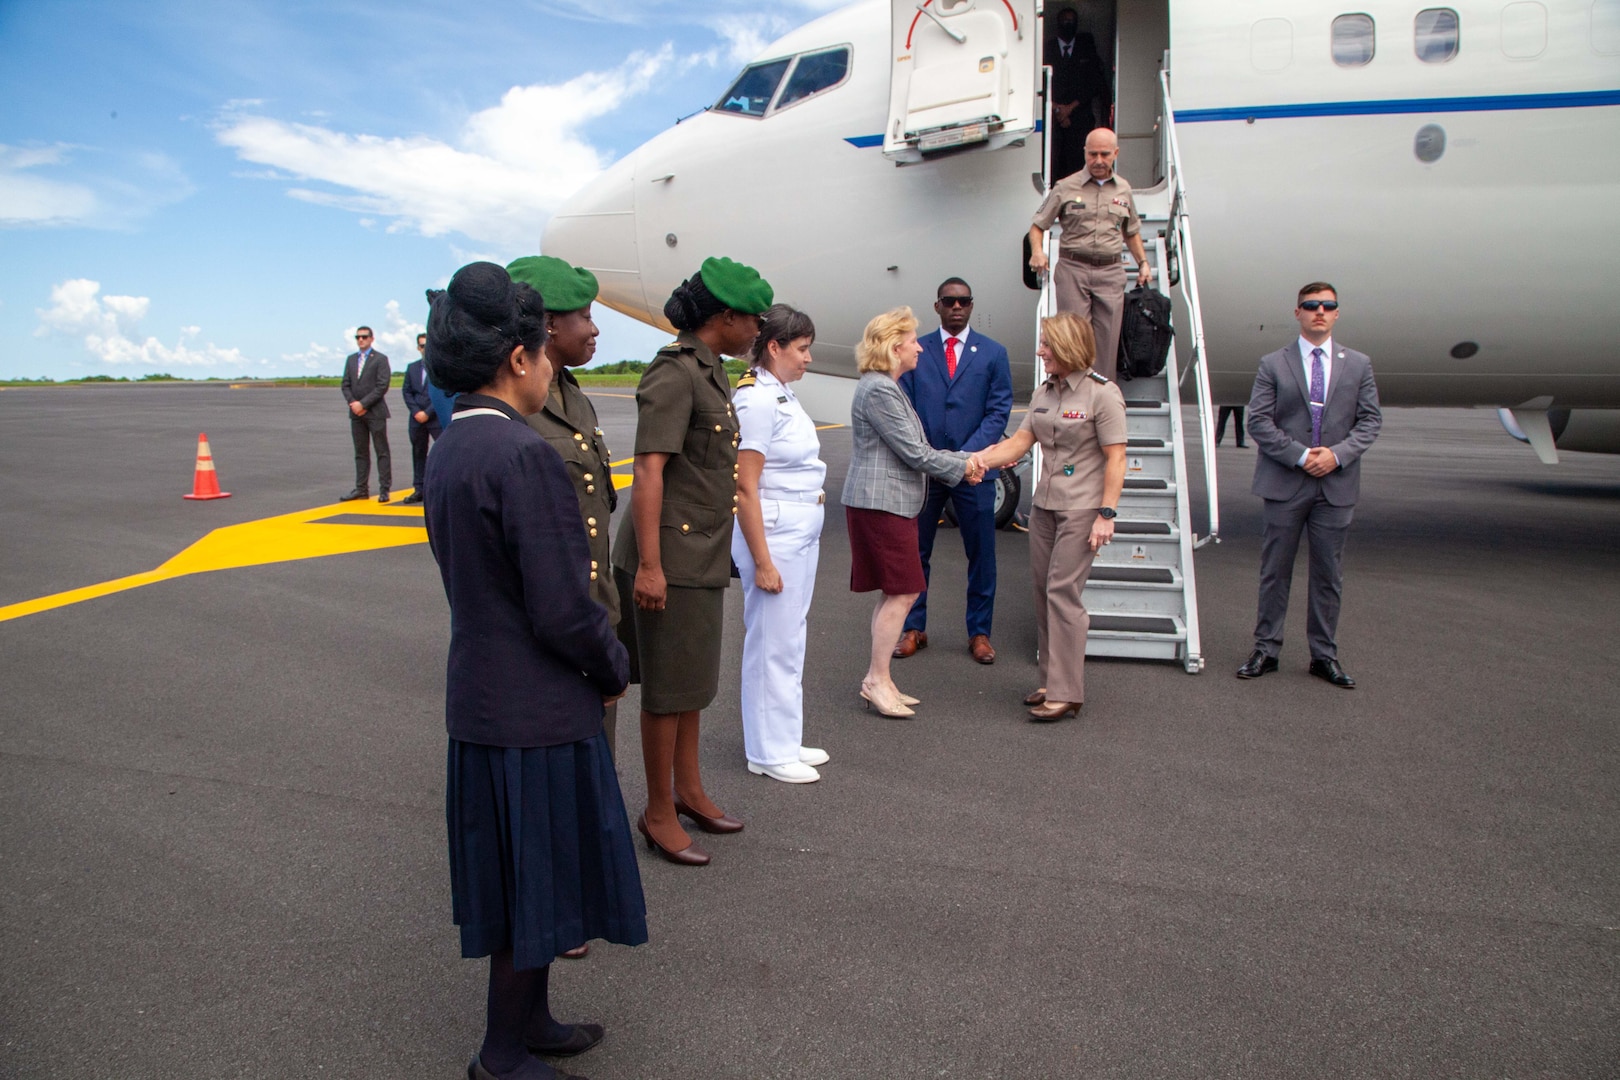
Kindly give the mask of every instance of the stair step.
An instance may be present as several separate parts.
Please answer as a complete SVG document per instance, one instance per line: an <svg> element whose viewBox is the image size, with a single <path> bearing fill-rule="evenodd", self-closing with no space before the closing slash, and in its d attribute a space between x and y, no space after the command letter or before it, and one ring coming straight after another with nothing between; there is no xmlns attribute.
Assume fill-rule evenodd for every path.
<svg viewBox="0 0 1620 1080"><path fill-rule="evenodd" d="M1162 400L1146 399L1135 399L1127 398L1124 403L1128 411L1155 412L1168 413L1168 403Z"/></svg>
<svg viewBox="0 0 1620 1080"><path fill-rule="evenodd" d="M1173 616L1138 616L1117 614L1091 615L1090 634L1104 636L1126 636L1178 640L1185 640L1185 626L1180 618Z"/></svg>
<svg viewBox="0 0 1620 1080"><path fill-rule="evenodd" d="M1129 437L1126 444L1128 449L1147 449L1156 448L1163 449L1167 448L1166 440L1161 438Z"/></svg>
<svg viewBox="0 0 1620 1080"><path fill-rule="evenodd" d="M1174 495L1175 488L1173 483L1166 479L1141 477L1133 478L1124 479L1124 490L1129 491L1152 492L1167 492Z"/></svg>
<svg viewBox="0 0 1620 1080"><path fill-rule="evenodd" d="M1115 523L1115 534L1125 536L1161 536L1167 538L1176 535L1174 522L1135 519L1131 520L1118 519Z"/></svg>
<svg viewBox="0 0 1620 1080"><path fill-rule="evenodd" d="M1174 569L1169 567L1133 566L1094 565L1088 583L1131 584L1149 586L1163 586L1178 587L1178 575Z"/></svg>

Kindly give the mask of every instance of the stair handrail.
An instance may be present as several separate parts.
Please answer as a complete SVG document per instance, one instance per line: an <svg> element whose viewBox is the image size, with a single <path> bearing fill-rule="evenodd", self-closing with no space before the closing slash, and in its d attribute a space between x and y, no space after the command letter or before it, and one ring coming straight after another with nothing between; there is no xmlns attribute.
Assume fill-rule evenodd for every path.
<svg viewBox="0 0 1620 1080"><path fill-rule="evenodd" d="M1208 506L1208 534L1195 542L1197 547L1220 542L1218 475L1216 465L1213 410L1208 363L1186 194L1169 80L1168 64L1159 72L1167 179L1171 196L1169 222L1179 264L1179 290L1189 313L1192 334L1191 359L1181 377L1191 372L1194 377Z"/></svg>

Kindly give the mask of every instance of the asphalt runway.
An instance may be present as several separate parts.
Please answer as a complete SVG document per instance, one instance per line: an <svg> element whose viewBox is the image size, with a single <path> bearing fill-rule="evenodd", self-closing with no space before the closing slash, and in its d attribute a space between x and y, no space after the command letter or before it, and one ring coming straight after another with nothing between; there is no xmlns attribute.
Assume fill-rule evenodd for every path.
<svg viewBox="0 0 1620 1080"><path fill-rule="evenodd" d="M731 589L723 694L705 716L704 762L710 794L749 825L740 836L704 838L715 864L693 871L641 855L652 942L555 965L552 997L561 1017L605 1022L607 1041L571 1066L596 1080L749 1078L1620 1077L1620 667L1611 653L1620 623L1620 458L1576 455L1548 469L1483 411L1392 410L1364 465L1364 493L1348 546L1340 657L1360 686L1349 694L1306 676L1301 581L1280 674L1247 684L1231 676L1249 650L1258 559L1259 502L1247 493L1253 450L1221 449L1223 543L1198 553L1207 672L1192 677L1173 664L1093 660L1082 719L1029 725L1018 701L1035 683L1025 536L1002 532L994 667L971 663L962 628L964 564L954 532L942 531L931 606L933 647L896 666L899 683L925 700L915 721L885 721L859 708L870 598L850 596L843 514L830 503L808 655L806 741L831 752L822 783L791 787L745 773L736 694L741 592ZM0 1076L21 1078L458 1077L481 1036L485 964L461 960L450 916L443 815L445 599L426 544L196 574L0 623ZM338 390L131 387L0 391L0 606L155 568L212 529L325 505L352 484L352 454ZM186 503L197 432L208 432L228 501ZM616 457L633 447L634 403L623 390L596 397ZM644 802L636 723L620 731L622 785L633 816ZM849 459L847 430L822 432L833 493ZM409 445L401 417L392 430L397 487L409 484Z"/></svg>

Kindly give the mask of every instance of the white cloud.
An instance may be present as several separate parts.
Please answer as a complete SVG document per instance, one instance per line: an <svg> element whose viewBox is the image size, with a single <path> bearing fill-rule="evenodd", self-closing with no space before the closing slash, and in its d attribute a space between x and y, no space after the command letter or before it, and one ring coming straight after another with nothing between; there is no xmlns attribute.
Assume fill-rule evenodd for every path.
<svg viewBox="0 0 1620 1080"><path fill-rule="evenodd" d="M372 324L375 347L388 356L393 371L402 371L408 363L419 358L414 345L417 334L425 331L425 324L404 318L399 300L390 300L385 304L382 321ZM281 354L281 360L313 372L339 373L347 356L354 351L353 339L358 323L344 329L339 336L342 345L326 344L311 341L304 351Z"/></svg>
<svg viewBox="0 0 1620 1080"><path fill-rule="evenodd" d="M511 250L532 250L551 211L609 163L606 155L585 141L580 128L647 90L658 75L674 66L674 50L667 44L656 53L636 53L611 71L586 73L559 84L512 87L495 106L470 115L453 144L424 136L396 137L344 133L313 124L294 123L237 109L228 111L217 126L216 137L246 161L291 175L301 183L288 189L290 197L387 221L387 231L415 230L427 236L456 234Z"/></svg>
<svg viewBox="0 0 1620 1080"><path fill-rule="evenodd" d="M176 344L169 346L152 336L140 337L140 325L150 310L150 298L121 295L100 296L101 283L87 279L70 279L52 287L49 308L36 310L40 322L35 334L41 336L55 332L81 338L86 351L106 364L142 366L156 371L188 367L229 365L240 372L253 363L236 348L223 348L211 342L195 344L202 332L198 326L181 326Z"/></svg>
<svg viewBox="0 0 1620 1080"><path fill-rule="evenodd" d="M118 157L101 170L77 164L76 158L89 154L94 166L96 152L88 148L59 143L40 147L20 147L0 144L0 227L84 226L102 228L125 228L160 207L189 196L194 188L179 166L168 156L147 151Z"/></svg>

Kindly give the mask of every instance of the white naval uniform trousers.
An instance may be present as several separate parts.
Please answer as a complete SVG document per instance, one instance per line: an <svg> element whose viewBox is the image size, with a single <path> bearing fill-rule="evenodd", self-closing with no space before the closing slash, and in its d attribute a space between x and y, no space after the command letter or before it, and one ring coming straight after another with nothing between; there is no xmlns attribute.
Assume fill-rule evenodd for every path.
<svg viewBox="0 0 1620 1080"><path fill-rule="evenodd" d="M740 527L733 529L732 553L742 579L745 632L741 666L741 707L747 760L759 765L779 765L799 761L804 721L802 679L807 641L807 617L814 590L825 507L821 484L825 475L814 424L789 389L761 369L755 386L739 390L734 398L741 435L739 449L760 451L766 459L759 486L766 545L783 582L783 591L772 595L755 585L756 566Z"/></svg>

